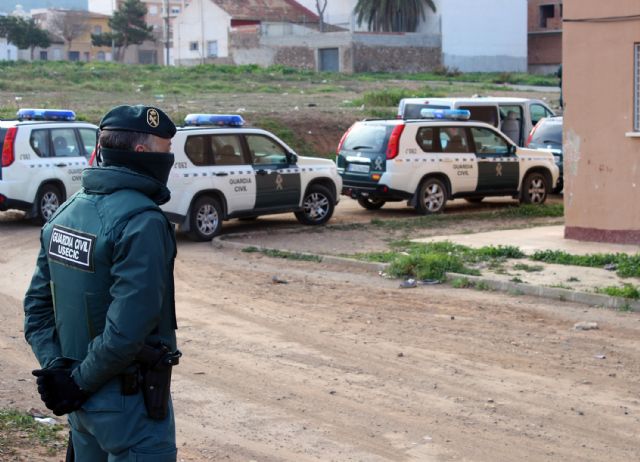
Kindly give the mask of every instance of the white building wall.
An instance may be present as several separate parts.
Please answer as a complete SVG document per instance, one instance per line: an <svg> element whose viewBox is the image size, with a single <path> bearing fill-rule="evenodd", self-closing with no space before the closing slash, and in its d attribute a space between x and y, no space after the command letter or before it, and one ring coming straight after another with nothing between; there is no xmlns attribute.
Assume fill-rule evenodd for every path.
<svg viewBox="0 0 640 462"><path fill-rule="evenodd" d="M445 66L458 69L465 72L514 71L527 72L527 0L440 0L438 6L442 23L442 38L443 62Z"/></svg>
<svg viewBox="0 0 640 462"><path fill-rule="evenodd" d="M18 59L18 50L16 46L7 42L6 38L0 38L0 61L14 61Z"/></svg>
<svg viewBox="0 0 640 462"><path fill-rule="evenodd" d="M116 9L117 9L116 0L88 0L88 11L111 16Z"/></svg>
<svg viewBox="0 0 640 462"><path fill-rule="evenodd" d="M207 58L207 47L209 41L217 41L218 57L229 57L228 36L228 31L231 19L230 15L209 0L193 0L175 19L173 41L173 59L178 65L187 61L195 64ZM198 51L190 50L191 42L198 42Z"/></svg>

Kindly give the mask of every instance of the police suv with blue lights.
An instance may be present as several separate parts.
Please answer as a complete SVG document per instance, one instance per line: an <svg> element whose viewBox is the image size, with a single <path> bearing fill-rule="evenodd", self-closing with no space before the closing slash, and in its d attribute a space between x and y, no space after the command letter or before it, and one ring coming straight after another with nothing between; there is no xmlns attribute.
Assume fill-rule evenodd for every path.
<svg viewBox="0 0 640 462"><path fill-rule="evenodd" d="M22 109L18 111L16 120L0 120L0 145L2 153L0 167L0 211L16 209L25 211L28 218L32 218L41 223L48 220L63 201L81 188L81 173L88 163L87 159L95 146L97 127L92 124L75 121L75 112L68 110L46 109Z"/></svg>
<svg viewBox="0 0 640 462"><path fill-rule="evenodd" d="M470 111L464 110L422 109L420 120L366 120L355 123L343 136L338 147L337 166L343 181L342 193L356 199L361 206L367 209L380 209L386 202L405 201L419 212L425 214L441 212L449 199L464 198L471 202L479 202L489 196L511 196L525 203L543 204L558 180L559 172L551 153L521 148L493 126L483 122L469 121Z"/></svg>
<svg viewBox="0 0 640 462"><path fill-rule="evenodd" d="M257 128L244 127L244 119L240 115L190 114L185 118L185 126L179 128L172 141L172 149L175 155L175 163L169 178L168 186L171 191L171 200L162 207L167 216L194 240L209 240L220 233L222 222L232 218L254 218L262 215L289 212L294 212L299 222L309 225L321 225L329 220L339 199L342 181L332 160L299 156L286 144L270 132Z"/></svg>

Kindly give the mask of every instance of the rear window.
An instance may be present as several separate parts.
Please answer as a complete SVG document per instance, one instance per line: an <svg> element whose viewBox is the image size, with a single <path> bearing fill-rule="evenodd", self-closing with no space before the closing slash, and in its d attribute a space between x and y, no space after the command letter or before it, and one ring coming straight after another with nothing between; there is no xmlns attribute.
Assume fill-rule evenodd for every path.
<svg viewBox="0 0 640 462"><path fill-rule="evenodd" d="M498 127L499 123L498 118L498 109L494 106L460 106L459 109L470 110L470 120L479 121L487 123L496 127Z"/></svg>
<svg viewBox="0 0 640 462"><path fill-rule="evenodd" d="M422 119L421 110L426 108L433 109L450 109L450 106L445 105L421 104L407 104L404 108L404 112L403 119Z"/></svg>
<svg viewBox="0 0 640 462"><path fill-rule="evenodd" d="M562 123L558 121L544 121L539 124L534 133L531 141L528 146L532 148L540 148L549 147L556 148L562 146Z"/></svg>
<svg viewBox="0 0 640 462"><path fill-rule="evenodd" d="M391 133L395 125L381 124L356 124L350 131L341 148L345 150L381 153L386 152L387 144Z"/></svg>

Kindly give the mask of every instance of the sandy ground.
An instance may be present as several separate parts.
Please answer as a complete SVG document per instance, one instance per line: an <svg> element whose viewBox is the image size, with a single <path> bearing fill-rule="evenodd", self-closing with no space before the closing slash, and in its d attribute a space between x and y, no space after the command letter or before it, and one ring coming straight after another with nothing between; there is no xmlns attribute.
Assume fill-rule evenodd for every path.
<svg viewBox="0 0 640 462"><path fill-rule="evenodd" d="M184 354L173 384L181 461L563 461L640 461L640 315L528 297L427 285L411 290L398 289L398 281L322 263L281 260L193 243L181 237L176 272L180 348ZM21 300L31 275L38 245L38 229L7 214L0 214L0 340L1 358L0 407L42 408L29 371L37 365L23 338ZM291 235L292 217L284 215L248 223L230 223L224 229L231 234L270 230L269 235L301 247L328 246L340 253L344 244L335 244L333 231ZM385 238L377 235L370 245L360 229L336 229L337 233L348 233L352 249L376 248ZM344 204L336 215L336 224L371 220L371 215ZM597 321L598 330L574 330L575 322ZM379 211L384 216L406 216L405 208ZM472 221L457 224L458 231L482 225ZM24 460L62 460L34 454ZM273 284L273 275L288 283Z"/></svg>

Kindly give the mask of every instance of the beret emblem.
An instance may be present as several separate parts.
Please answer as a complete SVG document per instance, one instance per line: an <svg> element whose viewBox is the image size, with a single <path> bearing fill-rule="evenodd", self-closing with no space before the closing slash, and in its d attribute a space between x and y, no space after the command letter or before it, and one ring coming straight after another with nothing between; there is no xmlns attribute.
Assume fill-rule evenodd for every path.
<svg viewBox="0 0 640 462"><path fill-rule="evenodd" d="M160 118L159 114L157 110L153 108L149 108L147 112L147 124L153 128L157 128L159 126L160 122Z"/></svg>

